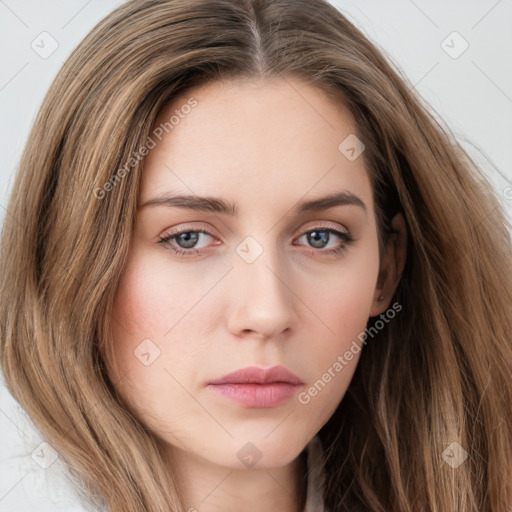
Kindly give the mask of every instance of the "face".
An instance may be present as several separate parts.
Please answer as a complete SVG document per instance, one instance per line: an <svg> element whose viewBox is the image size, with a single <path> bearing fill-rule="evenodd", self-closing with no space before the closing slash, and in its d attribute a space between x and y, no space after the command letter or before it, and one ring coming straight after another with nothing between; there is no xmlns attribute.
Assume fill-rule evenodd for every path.
<svg viewBox="0 0 512 512"><path fill-rule="evenodd" d="M293 460L331 416L347 390L361 353L353 349L370 316L377 312L379 252L371 184L362 157L357 158L340 143L356 132L352 117L315 88L291 78L286 80L216 82L187 92L160 113L144 165L137 218L126 268L118 288L113 311L112 338L115 365L110 365L111 378L131 409L175 454L185 454L224 466L242 468L250 456L262 468L280 467ZM157 130L174 116L171 128ZM253 368L230 377L232 371Z"/></svg>

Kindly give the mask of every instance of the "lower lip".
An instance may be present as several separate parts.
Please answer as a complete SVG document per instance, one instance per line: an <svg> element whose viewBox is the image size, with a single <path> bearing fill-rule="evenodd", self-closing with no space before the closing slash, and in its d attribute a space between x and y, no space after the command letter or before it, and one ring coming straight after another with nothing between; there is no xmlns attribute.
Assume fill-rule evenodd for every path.
<svg viewBox="0 0 512 512"><path fill-rule="evenodd" d="M267 408L276 406L291 398L297 391L300 386L288 383L280 382L275 383L263 384L237 384L233 383L227 384L213 384L207 385L211 390L229 399L239 403L247 407L262 408Z"/></svg>

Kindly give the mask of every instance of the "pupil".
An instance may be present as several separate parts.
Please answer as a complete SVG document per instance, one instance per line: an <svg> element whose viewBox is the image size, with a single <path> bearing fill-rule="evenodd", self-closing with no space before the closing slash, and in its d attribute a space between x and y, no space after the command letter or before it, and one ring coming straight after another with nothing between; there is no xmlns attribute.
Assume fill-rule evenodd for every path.
<svg viewBox="0 0 512 512"><path fill-rule="evenodd" d="M186 232L180 234L177 239L179 244L182 248L192 248L197 242L198 237L198 233L190 232Z"/></svg>
<svg viewBox="0 0 512 512"><path fill-rule="evenodd" d="M316 248L323 248L323 246L327 244L329 240L329 235L330 234L325 231L313 231L309 234L309 238L312 246Z"/></svg>

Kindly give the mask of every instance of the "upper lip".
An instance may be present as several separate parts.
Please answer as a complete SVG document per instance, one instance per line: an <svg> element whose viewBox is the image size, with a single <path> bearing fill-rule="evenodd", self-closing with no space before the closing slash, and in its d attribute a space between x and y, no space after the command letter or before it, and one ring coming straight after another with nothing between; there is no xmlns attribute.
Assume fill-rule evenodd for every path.
<svg viewBox="0 0 512 512"><path fill-rule="evenodd" d="M301 379L283 366L276 366L266 369L254 366L243 368L234 371L218 379L213 380L209 384L252 384L287 383L297 385L303 383Z"/></svg>

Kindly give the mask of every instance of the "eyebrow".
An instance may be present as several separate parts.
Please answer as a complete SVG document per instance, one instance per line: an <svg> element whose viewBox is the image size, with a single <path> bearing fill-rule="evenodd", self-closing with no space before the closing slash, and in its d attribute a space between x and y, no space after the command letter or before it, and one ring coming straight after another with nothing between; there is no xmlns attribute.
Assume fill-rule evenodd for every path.
<svg viewBox="0 0 512 512"><path fill-rule="evenodd" d="M217 197L208 196L186 195L174 195L164 194L160 196L153 198L144 203L140 208L157 206L178 207L201 211L223 214L233 216L237 215L238 211L236 204L229 202ZM327 196L307 201L300 201L294 205L293 209L296 214L301 214L316 211L320 211L339 206L352 205L360 207L366 212L367 211L365 203L356 195L348 191L342 191Z"/></svg>

